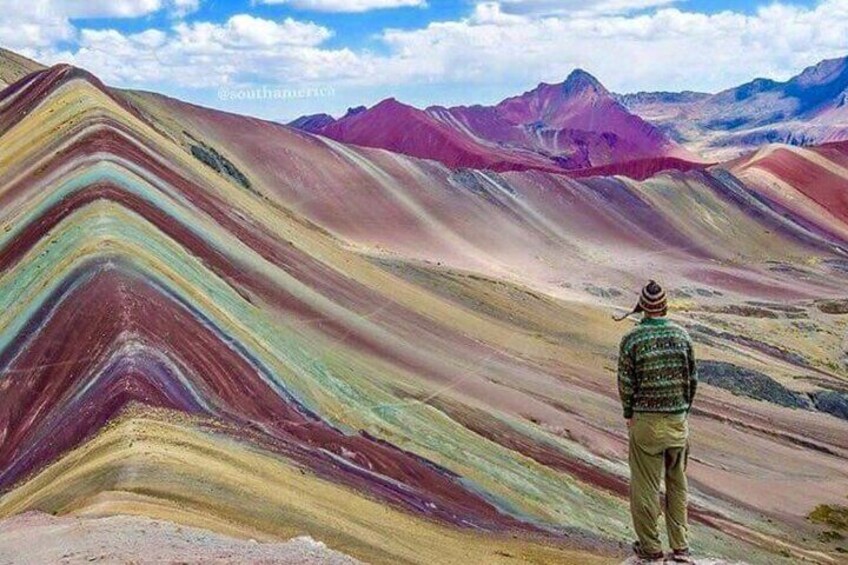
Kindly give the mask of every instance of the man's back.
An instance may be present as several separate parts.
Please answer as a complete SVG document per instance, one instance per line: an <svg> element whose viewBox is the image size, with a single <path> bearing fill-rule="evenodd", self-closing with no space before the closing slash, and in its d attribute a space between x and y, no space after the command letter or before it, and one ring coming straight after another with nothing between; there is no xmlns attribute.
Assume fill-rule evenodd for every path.
<svg viewBox="0 0 848 565"><path fill-rule="evenodd" d="M688 411L695 394L697 383L694 354L691 339L684 329L664 317L643 319L638 325L622 338L619 357L618 382L625 418L630 418L634 412L658 412L671 413Z"/></svg>

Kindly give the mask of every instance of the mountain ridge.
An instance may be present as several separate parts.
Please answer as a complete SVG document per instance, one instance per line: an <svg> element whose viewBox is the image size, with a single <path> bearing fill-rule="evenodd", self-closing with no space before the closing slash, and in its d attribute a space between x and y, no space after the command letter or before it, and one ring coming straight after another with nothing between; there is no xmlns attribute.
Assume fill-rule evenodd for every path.
<svg viewBox="0 0 848 565"><path fill-rule="evenodd" d="M10 84L14 83L29 74L45 68L45 66L35 61L16 53L0 47L0 89L4 88Z"/></svg>
<svg viewBox="0 0 848 565"><path fill-rule="evenodd" d="M694 156L679 148L659 130L627 111L593 75L575 68L561 84L541 83L523 94L507 98L492 106L479 105L450 107L430 106L421 110L388 98L367 109L328 122L317 116L299 118L289 124L339 141L386 149L423 158L432 158L452 167L490 168L495 171L535 169L565 172L603 166L636 159L665 159L672 164L678 160L698 162ZM406 129L409 123L417 124L415 133ZM394 115L387 115L387 107L395 108Z"/></svg>
<svg viewBox="0 0 848 565"><path fill-rule="evenodd" d="M848 57L822 60L784 81L761 78L711 94L691 91L611 94L591 73L575 68L562 83L541 83L520 95L508 97L492 106L477 104L448 107L433 104L423 110L459 134L442 131L438 138L448 134L454 146L463 146L462 137L475 148L469 156L458 150L447 156L425 143L417 144L411 139L372 138L366 131L353 134L337 123L352 116L329 120L325 116L303 117L289 124L343 141L388 149L425 158L433 158L451 166L492 166L494 170L559 169L567 171L600 169L614 171L614 164L636 158L672 162L680 158L687 165L733 158L769 142L807 145L848 139ZM498 158L483 159L479 156L491 150L502 152ZM382 124L374 129L385 130L390 125ZM504 159L503 149L514 153Z"/></svg>
<svg viewBox="0 0 848 565"><path fill-rule="evenodd" d="M731 158L765 143L781 142L797 145L809 145L848 139L848 112L845 108L845 101L848 97L848 56L821 61L804 69L798 74L784 81L761 78L710 95L680 98L655 96L622 95L618 98L633 111L659 127L692 150L712 159Z"/></svg>

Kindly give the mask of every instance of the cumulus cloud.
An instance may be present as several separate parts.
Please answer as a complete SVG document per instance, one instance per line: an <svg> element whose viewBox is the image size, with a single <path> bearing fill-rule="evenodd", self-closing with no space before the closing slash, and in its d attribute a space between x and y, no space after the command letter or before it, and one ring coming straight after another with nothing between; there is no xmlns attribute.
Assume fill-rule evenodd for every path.
<svg viewBox="0 0 848 565"><path fill-rule="evenodd" d="M170 6L169 6L171 14L176 17L181 18L198 10L200 6L200 0L170 0Z"/></svg>
<svg viewBox="0 0 848 565"><path fill-rule="evenodd" d="M706 14L669 7L636 14L587 14L570 16L509 13L502 2L480 2L471 16L461 21L435 22L417 30L387 30L381 35L393 54L406 60L407 77L429 82L433 80L480 83L498 80L514 84L561 80L575 67L585 68L616 90L695 88L713 90L744 82L755 76L786 78L805 66L822 59L848 55L848 0L824 0L812 8L774 3L750 14L728 11Z"/></svg>
<svg viewBox="0 0 848 565"><path fill-rule="evenodd" d="M614 91L695 89L713 91L745 82L756 76L783 79L822 59L848 55L848 0L824 0L812 7L774 3L749 14L731 11L706 14L674 7L657 8L629 13L588 13L564 15L515 10L502 2L478 2L466 18L434 22L415 29L385 29L375 38L385 47L378 52L336 46L328 41L333 31L321 25L295 19L273 20L240 13L223 22L173 22L167 29L128 34L112 30L80 30L73 50L57 52L46 46L37 53L48 62L67 61L88 68L112 84L169 91L174 87L212 88L223 85L290 85L315 84L387 91L419 85L484 87L486 91L507 94L540 82L558 82L577 66L590 71ZM69 33L59 21L55 26L31 34L33 45L49 45L49 38ZM547 0L525 0L540 7ZM471 90L467 102L479 101ZM48 0L32 0L35 5Z"/></svg>
<svg viewBox="0 0 848 565"><path fill-rule="evenodd" d="M4 14L0 22L0 44L12 48L34 48L45 47L57 42L69 40L74 37L75 29L64 15L55 12L50 0L30 0L23 5L13 0L0 0L0 13Z"/></svg>
<svg viewBox="0 0 848 565"><path fill-rule="evenodd" d="M132 18L146 15L162 9L163 0L88 0L83 2L79 1L55 1L51 2L54 9L69 18L106 18L110 17L125 18Z"/></svg>
<svg viewBox="0 0 848 565"><path fill-rule="evenodd" d="M197 10L201 0L24 0L0 0L0 11L3 15L0 25L0 44L11 48L33 53L38 49L73 40L77 38L77 29L71 22L75 19L126 18L136 18L164 10L176 16L181 17Z"/></svg>
<svg viewBox="0 0 848 565"><path fill-rule="evenodd" d="M175 29L175 39L183 48L202 51L225 50L229 48L254 48L259 49L277 46L316 46L333 35L327 28L308 22L301 22L288 18L281 22L250 16L243 13L232 17L222 25L210 23L179 24Z"/></svg>
<svg viewBox="0 0 848 565"><path fill-rule="evenodd" d="M327 49L319 46L333 35L327 27L288 18L277 21L239 14L222 23L200 22L179 22L166 31L151 29L135 34L125 34L115 30L81 30L76 51L45 52L44 56L51 62L65 61L91 70L107 82L118 85L206 88L224 85L288 83L345 78L346 73L359 74L374 72L367 68L367 59L347 49ZM116 61L133 61L130 65L116 64Z"/></svg>
<svg viewBox="0 0 848 565"><path fill-rule="evenodd" d="M385 9L405 7L426 7L426 0L260 0L265 4L287 4L299 9L327 12L346 12L350 13L363 12L378 9Z"/></svg>
<svg viewBox="0 0 848 565"><path fill-rule="evenodd" d="M532 15L558 15L627 13L662 6L666 6L681 0L501 0L501 4L505 13Z"/></svg>

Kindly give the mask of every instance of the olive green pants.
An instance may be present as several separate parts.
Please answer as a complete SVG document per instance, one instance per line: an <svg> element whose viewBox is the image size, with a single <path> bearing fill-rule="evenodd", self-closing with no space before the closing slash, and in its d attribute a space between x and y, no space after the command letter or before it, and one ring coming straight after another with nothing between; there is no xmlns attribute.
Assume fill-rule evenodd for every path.
<svg viewBox="0 0 848 565"><path fill-rule="evenodd" d="M646 553L656 553L663 550L659 535L659 519L661 512L660 494L661 484L665 474L665 491L664 509L666 526L671 549L688 549L687 498L687 481L685 473L688 459L688 419L686 414L638 413L634 414L630 429L629 460L631 473L630 496L631 512L635 531L642 551Z"/></svg>

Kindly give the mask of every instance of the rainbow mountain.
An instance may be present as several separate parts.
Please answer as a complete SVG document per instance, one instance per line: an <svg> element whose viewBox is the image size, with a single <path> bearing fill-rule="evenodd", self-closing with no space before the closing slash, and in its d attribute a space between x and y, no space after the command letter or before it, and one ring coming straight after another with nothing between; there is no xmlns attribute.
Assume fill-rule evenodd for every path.
<svg viewBox="0 0 848 565"><path fill-rule="evenodd" d="M615 172L641 179L665 168L686 170L702 166L703 160L676 143L660 130L629 111L596 79L584 70L574 70L561 84L540 83L536 88L521 95L508 98L493 106L480 105L452 107L434 106L421 110L389 98L370 108L353 108L337 120L325 114L302 116L288 125L342 142L381 148L416 157L434 159L452 168L460 167L504 171L540 170L584 176L597 175L599 167L614 167Z"/></svg>
<svg viewBox="0 0 848 565"><path fill-rule="evenodd" d="M628 553L626 436L615 391L616 341L629 326L612 322L647 277L658 277L673 290L674 316L696 339L704 384L692 419L695 432L690 470L694 548L700 553L753 563L839 562L841 546L815 512L845 504L848 491L848 374L844 338L848 323L844 292L848 270L848 143L806 148L773 145L716 166L662 172L640 181L620 176L573 177L543 170L500 172L455 167L379 149L354 146L282 125L202 108L154 94L112 89L81 69L60 65L16 77L0 94L0 514L7 521L32 510L92 523L111 517L143 517L232 537L274 543L305 534L352 558L375 563L615 563ZM0 522L0 552L14 556L21 544L5 544Z"/></svg>
<svg viewBox="0 0 848 565"><path fill-rule="evenodd" d="M536 88L493 105L415 108L390 97L369 108L360 105L337 119L325 113L302 116L288 123L293 127L346 143L386 149L411 156L437 160L452 168L462 167L500 171L542 170L577 177L621 174L641 181L663 170L691 170L742 156L772 142L806 147L848 139L848 57L822 61L784 82L761 78L712 94L697 92L643 92L620 94L609 92L598 79L582 69L573 70L563 82L555 84L540 83Z"/></svg>

